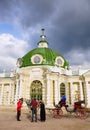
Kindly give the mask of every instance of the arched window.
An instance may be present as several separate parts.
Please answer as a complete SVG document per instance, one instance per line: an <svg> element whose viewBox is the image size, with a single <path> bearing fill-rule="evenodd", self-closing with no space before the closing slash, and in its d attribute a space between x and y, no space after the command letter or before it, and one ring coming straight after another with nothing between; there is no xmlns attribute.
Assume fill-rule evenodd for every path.
<svg viewBox="0 0 90 130"><path fill-rule="evenodd" d="M38 100L42 100L42 83L40 81L36 80L32 82L30 89L30 94L31 100L35 98Z"/></svg>
<svg viewBox="0 0 90 130"><path fill-rule="evenodd" d="M65 86L64 82L63 84L62 82L60 85L60 96L64 95L62 94L66 95Z"/></svg>

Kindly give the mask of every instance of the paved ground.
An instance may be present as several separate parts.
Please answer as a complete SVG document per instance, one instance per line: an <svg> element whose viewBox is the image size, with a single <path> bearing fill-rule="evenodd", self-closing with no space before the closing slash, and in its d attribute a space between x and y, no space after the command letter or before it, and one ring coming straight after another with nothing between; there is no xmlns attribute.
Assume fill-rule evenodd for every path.
<svg viewBox="0 0 90 130"><path fill-rule="evenodd" d="M29 114L28 110L22 111L21 121L18 122L16 119L16 111L4 110L6 111L0 111L0 130L90 130L90 116L86 119L85 120L77 119L75 116L71 115L65 116L61 119L57 119L53 118L52 117L49 113L49 116L47 113L47 120L44 122L40 122L39 118L39 114L38 117L38 121L37 123L35 122L32 123L30 120L31 116L30 118L30 112Z"/></svg>

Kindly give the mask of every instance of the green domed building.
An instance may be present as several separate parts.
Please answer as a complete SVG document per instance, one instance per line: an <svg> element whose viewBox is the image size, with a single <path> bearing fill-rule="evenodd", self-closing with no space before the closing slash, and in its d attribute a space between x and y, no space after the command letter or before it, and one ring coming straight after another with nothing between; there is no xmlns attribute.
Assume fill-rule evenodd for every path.
<svg viewBox="0 0 90 130"><path fill-rule="evenodd" d="M55 51L48 47L48 43L45 38L46 37L44 33L44 29L42 29L41 39L38 43L38 47L30 51L21 58L18 59L17 63L18 69L18 73L21 78L21 75L26 75L30 76L27 78L29 79L28 81L26 84L25 82L24 80L25 85L23 86L28 86L28 92L29 92L28 95L24 94L27 95L23 98L27 98L32 99L35 97L39 100L45 100L43 101L47 104L48 101L47 94L50 90L51 92L51 94L49 95L51 99L51 103L49 105L51 104L52 105L58 102L58 98L54 97L55 95L54 96L55 82L56 84L55 78L57 79L58 74L63 75L64 77L66 69L68 69L68 63L64 57L59 53ZM63 82L61 86L63 87L63 88L61 94L58 95L60 99L60 95L62 95L62 93L66 93L64 84ZM50 88L47 88L48 84L49 83L51 87L49 91L48 89ZM48 78L52 78L53 79L49 82L48 83ZM22 95L23 94L19 95L21 97ZM29 83L28 85L27 84L27 83ZM24 93L23 91L22 93Z"/></svg>
<svg viewBox="0 0 90 130"><path fill-rule="evenodd" d="M70 104L74 104L75 101L81 100L85 100L85 103L88 108L90 108L90 70L82 70L78 69L76 70L72 70L72 68L70 68L68 63L66 59L59 53L52 49L48 47L48 43L45 38L44 29L42 29L41 39L38 43L38 47L32 50L31 50L26 54L20 58L18 58L17 63L16 71L14 72L14 76L12 75L8 77L5 77L2 73L2 77L0 77L0 96L1 94L0 100L0 104L12 105L17 103L17 100L22 97L25 99L33 100L31 99L35 98L38 100L43 100L47 108L51 108L52 107L60 101L62 93L63 94L65 94L67 99L67 103Z"/></svg>

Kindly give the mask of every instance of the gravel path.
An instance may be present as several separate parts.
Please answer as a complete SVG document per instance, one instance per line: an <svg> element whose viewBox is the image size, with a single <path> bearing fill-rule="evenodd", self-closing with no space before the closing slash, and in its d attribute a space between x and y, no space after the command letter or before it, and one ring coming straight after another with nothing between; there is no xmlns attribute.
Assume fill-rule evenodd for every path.
<svg viewBox="0 0 90 130"><path fill-rule="evenodd" d="M49 114L47 114L47 118L45 122L40 122L39 118L39 114L38 116L38 120L37 122L33 122L33 123L29 120L31 119L30 115L32 115L27 111L22 111L21 119L22 120L18 122L16 119L16 111L0 111L0 130L90 130L90 116L86 119L85 120L77 119L76 117L72 115L64 116L60 119L56 119L54 118Z"/></svg>

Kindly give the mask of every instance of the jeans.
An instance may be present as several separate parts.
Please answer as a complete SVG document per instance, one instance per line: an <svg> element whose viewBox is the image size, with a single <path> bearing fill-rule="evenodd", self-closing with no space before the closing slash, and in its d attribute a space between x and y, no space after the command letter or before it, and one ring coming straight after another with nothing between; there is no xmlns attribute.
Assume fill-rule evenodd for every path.
<svg viewBox="0 0 90 130"><path fill-rule="evenodd" d="M33 108L32 111L32 123L34 121L34 117L35 117L35 121L37 121L37 108Z"/></svg>

